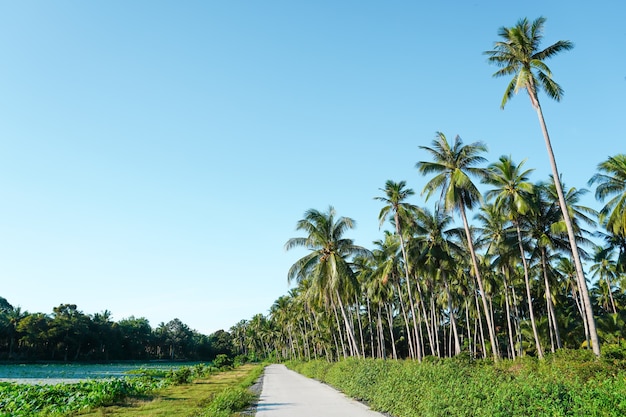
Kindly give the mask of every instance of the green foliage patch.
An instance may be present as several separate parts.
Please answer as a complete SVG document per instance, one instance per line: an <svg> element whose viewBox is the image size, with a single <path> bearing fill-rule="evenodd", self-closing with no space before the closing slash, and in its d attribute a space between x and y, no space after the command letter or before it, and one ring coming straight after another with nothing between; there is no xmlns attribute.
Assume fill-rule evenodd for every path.
<svg viewBox="0 0 626 417"><path fill-rule="evenodd" d="M421 363L410 361L385 361L376 359L348 359L333 364L322 360L306 362L287 362L290 368L333 386L350 396L368 403L373 408L397 417L422 417L465 416L469 417L548 416L626 416L626 370L608 361L596 361L585 352L563 350L540 361L530 357L514 361L504 361L494 364L489 361L467 361L462 358L438 359Z"/></svg>
<svg viewBox="0 0 626 417"><path fill-rule="evenodd" d="M0 383L0 417L9 417L30 416L39 414L48 415L64 415L70 412L111 404L125 397L144 395L167 384L167 380L157 380L149 378L119 378L107 380L93 380L72 384L40 385L31 385L7 383Z"/></svg>
<svg viewBox="0 0 626 417"><path fill-rule="evenodd" d="M251 405L257 396L248 389L260 376L263 371L263 366L258 366L237 386L228 387L220 393L215 396L202 415L202 417L229 417L234 413L245 409Z"/></svg>
<svg viewBox="0 0 626 417"><path fill-rule="evenodd" d="M228 417L233 413L244 409L250 405L255 398L254 394L247 389L242 387L233 387L227 389L215 396L203 414L203 417Z"/></svg>

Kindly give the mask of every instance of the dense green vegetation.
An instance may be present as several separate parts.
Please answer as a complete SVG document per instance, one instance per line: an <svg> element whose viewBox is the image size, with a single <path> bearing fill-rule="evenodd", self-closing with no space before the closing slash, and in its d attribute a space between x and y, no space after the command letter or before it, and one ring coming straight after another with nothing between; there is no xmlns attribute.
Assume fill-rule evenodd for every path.
<svg viewBox="0 0 626 417"><path fill-rule="evenodd" d="M333 363L323 360L304 362L287 362L290 368L334 386L348 395L366 402L373 408L390 414L396 417L420 417L469 416L475 417L514 416L626 416L626 373L624 355L626 348L619 352L621 366L616 366L614 360L596 361L590 352L562 350L541 360L529 357L498 362L469 360L466 355L443 359L430 357L421 364L414 361L385 361L378 359L359 359L353 358Z"/></svg>
<svg viewBox="0 0 626 417"><path fill-rule="evenodd" d="M0 416L31 416L39 413L55 415L63 415L73 411L111 404L128 397L144 395L177 381L176 377L184 370L179 370L171 374L168 378L140 377L99 380L92 380L73 384L37 385L6 383L0 383Z"/></svg>
<svg viewBox="0 0 626 417"><path fill-rule="evenodd" d="M104 380L94 380L72 384L40 385L33 385L6 383L0 383L0 416L66 415L83 410L109 406L125 401L130 398L142 398L149 400L158 399L165 388L176 391L175 386L191 384L194 380L211 381L220 368L200 364L192 367L183 367L166 372L145 372L138 369L137 376ZM231 413L244 408L250 404L254 397L247 389L260 375L262 367L258 365L252 368L246 368L245 372L229 383L224 384L222 378L216 386L209 389L200 385L195 387L204 400L197 405L205 416L221 415L225 412ZM229 366L221 370L230 370ZM148 396L153 394L154 398L150 399Z"/></svg>
<svg viewBox="0 0 626 417"><path fill-rule="evenodd" d="M600 357L600 346L615 344L626 338L626 155L618 154L598 163L598 171L588 182L596 186L595 196L605 206L599 211L579 203L587 189L565 186L559 173L539 100L540 91L558 102L564 93L544 61L573 47L570 41L560 41L540 50L545 18L530 22L523 18L514 27L502 27L492 50L485 52L489 62L501 68L493 75L510 77L502 102L502 108L519 90L526 90L539 120L552 169L551 177L531 182L532 169L506 155L493 162L485 159L486 145L480 142L465 144L458 136L451 141L439 131L430 145L418 147L428 157L416 162L417 172L426 177L423 202L436 201L430 208L410 201L415 193L404 181L387 181L374 198L381 202L380 224L390 226L370 249L357 245L345 235L356 225L352 218L339 216L332 206L324 211L309 209L295 227L303 235L288 240L285 249L304 248L309 252L293 264L286 276L296 287L274 303L268 316L257 315L234 326L231 331L238 352L282 359L397 358L453 357L462 353L472 358L512 359L529 356L541 358L560 349L588 349Z"/></svg>
<svg viewBox="0 0 626 417"><path fill-rule="evenodd" d="M177 318L165 323L160 323L154 330L147 319L131 317L114 322L109 311L88 315L79 310L75 304L63 304L54 308L52 314L30 313L12 305L4 298L0 296L0 360L92 361L173 359L200 360L210 361L220 354L232 355L232 342L229 332L220 330L208 336L191 329Z"/></svg>

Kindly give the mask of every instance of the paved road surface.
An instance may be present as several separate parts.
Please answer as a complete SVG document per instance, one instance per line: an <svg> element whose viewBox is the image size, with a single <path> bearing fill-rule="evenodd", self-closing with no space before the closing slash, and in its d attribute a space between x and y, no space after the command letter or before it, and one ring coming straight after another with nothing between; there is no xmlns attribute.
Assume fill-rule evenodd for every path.
<svg viewBox="0 0 626 417"><path fill-rule="evenodd" d="M326 385L308 378L289 370L283 365L271 365L266 367L263 379L263 387L256 415L258 417L382 417L383 414L372 411L364 405L348 398L339 392Z"/></svg>

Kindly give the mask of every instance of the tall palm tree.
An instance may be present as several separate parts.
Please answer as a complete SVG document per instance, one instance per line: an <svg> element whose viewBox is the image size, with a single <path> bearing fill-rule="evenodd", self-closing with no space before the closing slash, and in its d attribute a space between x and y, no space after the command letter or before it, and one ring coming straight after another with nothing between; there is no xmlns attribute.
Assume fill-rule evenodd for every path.
<svg viewBox="0 0 626 417"><path fill-rule="evenodd" d="M477 281L481 295L482 303L489 333L493 356L496 361L499 357L496 341L495 330L492 320L473 242L466 213L466 208L471 210L481 199L480 193L469 175L485 178L487 174L486 170L474 165L485 162L485 158L479 154L487 151L486 146L480 142L464 145L460 137L456 136L452 148L443 133L438 132L430 147L423 146L419 147L430 153L434 161L421 161L415 165L422 175L436 174L426 185L423 191L426 195L426 200L437 190L441 190L441 198L444 210L448 212L457 210L461 215L470 253L474 275Z"/></svg>
<svg viewBox="0 0 626 417"><path fill-rule="evenodd" d="M563 51L571 50L574 44L569 41L560 40L544 49L539 49L540 43L543 37L543 27L546 19L540 16L531 23L526 18L522 19L513 27L502 27L497 34L503 39L494 43L494 49L484 53L489 56L488 61L502 68L494 73L494 77L513 76L506 89L501 104L502 109L511 97L521 89L525 89L529 96L532 106L536 110L546 146L559 199L559 203L562 210L579 282L585 305L585 311L589 324L594 353L600 357L600 348L587 286L576 242L575 234L567 208L554 153L538 96L539 89L545 91L548 96L556 101L560 101L563 95L563 90L560 85L553 80L551 71L544 61Z"/></svg>
<svg viewBox="0 0 626 417"><path fill-rule="evenodd" d="M489 166L490 175L486 179L487 183L495 187L485 193L486 199L494 198L495 207L501 210L508 216L516 230L518 246L523 267L531 325L536 346L538 357L543 359L543 353L535 321L535 315L533 310L529 274L529 270L523 243L520 225L520 216L525 214L531 209L530 197L533 192L533 185L528 180L532 169L523 170L524 160L519 165L514 163L511 157L501 156L498 161Z"/></svg>
<svg viewBox="0 0 626 417"><path fill-rule="evenodd" d="M310 277L312 285L326 300L331 306L337 303L342 315L346 332L351 350L356 356L360 356L358 345L344 306L344 300L347 293L358 290L358 281L355 274L350 265L350 261L353 256L369 256L369 251L362 247L355 245L352 240L343 237L346 231L355 227L355 221L347 217L336 217L336 210L331 206L326 213L311 209L306 212L304 218L298 221L296 229L307 232L308 236L289 239L285 245L286 251L300 246L308 249L310 253L296 261L289 270L288 275L289 282L295 279L299 282Z"/></svg>
<svg viewBox="0 0 626 417"><path fill-rule="evenodd" d="M407 287L412 316L413 316L414 336L415 345L417 353L417 359L421 360L422 355L418 341L419 335L417 325L417 317L415 309L415 304L412 296L411 281L409 275L409 265L405 242L403 234L403 226L407 224L413 224L415 214L420 211L418 207L404 201L415 193L411 188L405 188L406 181L395 182L388 180L385 185L385 188L380 190L385 192L385 197L375 197L374 199L382 202L386 204L381 210L379 214L379 221L381 226L389 217L392 217L392 222L395 226L395 232L399 238L404 265L405 280Z"/></svg>

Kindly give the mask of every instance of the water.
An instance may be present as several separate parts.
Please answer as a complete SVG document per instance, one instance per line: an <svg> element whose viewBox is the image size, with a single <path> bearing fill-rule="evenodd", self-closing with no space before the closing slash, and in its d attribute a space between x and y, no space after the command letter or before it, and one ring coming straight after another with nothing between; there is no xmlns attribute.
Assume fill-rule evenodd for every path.
<svg viewBox="0 0 626 417"><path fill-rule="evenodd" d="M142 363L138 362L130 363L90 364L6 364L0 365L0 381L13 381L26 383L33 382L41 383L47 380L51 383L62 382L69 382L90 379L115 378L119 377L130 376L129 371L140 369L161 370L166 370L175 369L184 366L189 366L197 364L199 362L146 362Z"/></svg>

